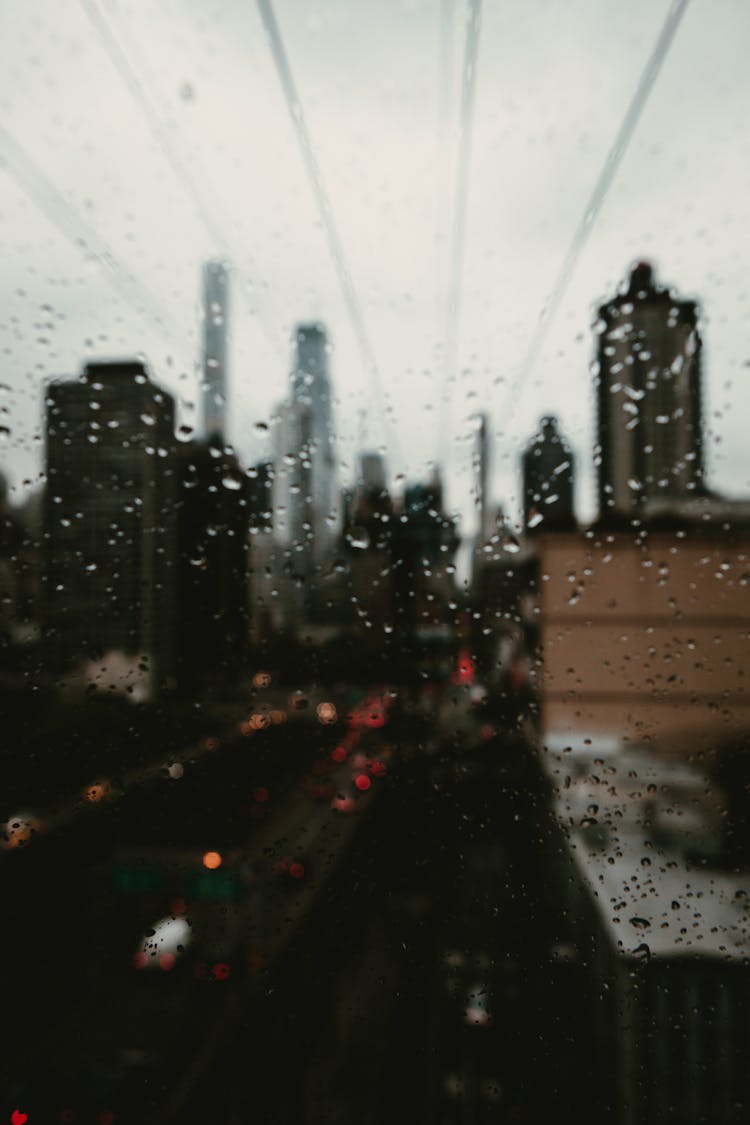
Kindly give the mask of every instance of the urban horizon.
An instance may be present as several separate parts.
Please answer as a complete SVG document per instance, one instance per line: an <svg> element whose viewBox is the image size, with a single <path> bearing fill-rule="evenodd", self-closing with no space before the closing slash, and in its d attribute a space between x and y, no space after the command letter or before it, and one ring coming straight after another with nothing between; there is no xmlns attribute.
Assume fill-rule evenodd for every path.
<svg viewBox="0 0 750 1125"><path fill-rule="evenodd" d="M581 1125L738 1125L750 1115L746 1070L750 999L750 483L744 230L748 219L749 8L738 0L482 4L481 0L384 0L377 5L279 0L217 6L132 0L30 1L8 13L0 91L2 378L0 385L0 889L8 923L0 929L0 976L11 1030L0 1059L0 1125L349 1125L552 1125L574 1114Z"/></svg>

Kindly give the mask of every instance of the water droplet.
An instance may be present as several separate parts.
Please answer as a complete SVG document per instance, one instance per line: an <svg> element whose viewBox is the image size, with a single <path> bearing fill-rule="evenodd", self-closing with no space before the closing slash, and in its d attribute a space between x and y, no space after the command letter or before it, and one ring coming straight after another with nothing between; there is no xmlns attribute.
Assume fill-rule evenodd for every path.
<svg viewBox="0 0 750 1125"><path fill-rule="evenodd" d="M369 547L370 543L370 538L367 530L361 527L351 528L351 531L347 533L346 538L347 543L353 548L358 549L365 549Z"/></svg>

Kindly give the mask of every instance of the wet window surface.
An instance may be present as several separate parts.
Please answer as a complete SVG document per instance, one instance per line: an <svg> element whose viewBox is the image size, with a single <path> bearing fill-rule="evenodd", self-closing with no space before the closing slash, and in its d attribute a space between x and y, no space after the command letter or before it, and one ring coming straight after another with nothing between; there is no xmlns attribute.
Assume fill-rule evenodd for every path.
<svg viewBox="0 0 750 1125"><path fill-rule="evenodd" d="M748 149L750 11L734 0L618 4L420 0L154 4L144 0L31 1L8 12L0 57L0 232L2 285L0 403L0 880L5 908L0 967L7 1033L0 1068L0 1121L159 1125L346 1122L531 1123L560 1120L731 1125L747 1120L750 922L750 464L746 440Z"/></svg>

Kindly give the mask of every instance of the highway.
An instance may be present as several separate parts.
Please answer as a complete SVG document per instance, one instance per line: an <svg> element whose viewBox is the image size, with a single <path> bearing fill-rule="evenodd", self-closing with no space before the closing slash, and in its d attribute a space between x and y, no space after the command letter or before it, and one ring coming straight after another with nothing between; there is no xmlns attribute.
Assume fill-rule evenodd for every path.
<svg viewBox="0 0 750 1125"><path fill-rule="evenodd" d="M566 1069L554 1018L560 994L551 985L551 951L556 933L534 847L546 814L545 794L521 739L491 726L462 687L414 701L375 689L296 707L288 697L286 722L271 719L281 700L271 699L179 759L182 770L146 769L142 783L129 785L2 857L0 876L25 922L2 933L2 955L20 971L8 974L15 1033L0 1064L5 1111L27 1113L28 1120L154 1123L329 1122L533 1120L548 1104L535 1075L553 1038L561 1075Z"/></svg>
<svg viewBox="0 0 750 1125"><path fill-rule="evenodd" d="M103 1113L109 1105L137 1120L166 1120L183 1112L192 1088L210 1065L218 1031L251 998L263 971L279 959L398 763L387 735L388 698L366 693L340 716L322 703L302 710L297 692L283 713L276 693L267 693L244 720L168 759L127 775L90 809L82 802L64 804L26 848L6 849L0 872L27 919L14 936L5 929L5 959L30 960L29 935L32 931L44 963L43 988L16 978L19 1031L3 1063L3 1086L11 1100L49 1118L69 1105ZM185 935L179 953L160 943L159 925L182 918ZM219 857L215 869L204 864L206 855ZM153 954L144 961L150 933Z"/></svg>

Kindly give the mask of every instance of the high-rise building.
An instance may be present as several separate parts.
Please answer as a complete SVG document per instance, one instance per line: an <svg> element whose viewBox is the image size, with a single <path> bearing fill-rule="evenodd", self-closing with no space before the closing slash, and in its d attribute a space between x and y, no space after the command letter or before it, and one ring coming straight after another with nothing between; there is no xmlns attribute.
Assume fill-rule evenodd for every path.
<svg viewBox="0 0 750 1125"><path fill-rule="evenodd" d="M298 324L295 335L296 353L291 379L291 401L297 407L306 409L308 418L305 429L307 442L300 442L299 448L310 464L306 481L309 485L307 498L309 516L312 532L312 560L317 565L324 563L330 555L335 537L336 508L335 465L333 437L332 399L328 360L329 346L325 329L318 323Z"/></svg>
<svg viewBox="0 0 750 1125"><path fill-rule="evenodd" d="M350 549L354 543L354 554L358 555L360 546L370 546L379 550L384 549L390 544L394 510L393 501L387 489L385 460L381 453L374 452L360 453L359 479L346 509L344 542Z"/></svg>
<svg viewBox="0 0 750 1125"><path fill-rule="evenodd" d="M316 584L332 563L336 543L339 500L336 490L332 426L332 403L328 361L329 346L324 328L319 323L297 325L294 337L295 349L290 381L290 397L277 408L273 421L275 458L273 473L273 536L276 546L274 566L279 595L276 601L278 616L284 627L294 628L307 619L316 599Z"/></svg>
<svg viewBox="0 0 750 1125"><path fill-rule="evenodd" d="M479 422L476 435L476 443L473 455L473 467L475 474L475 501L479 523L477 542L481 547L487 535L488 527L488 481L489 447L488 418L487 414L482 412L479 417Z"/></svg>
<svg viewBox="0 0 750 1125"><path fill-rule="evenodd" d="M360 465L356 487L352 491L345 508L341 554L346 563L348 574L348 608L355 614L350 623L361 653L366 653L369 662L386 657L387 640L392 631L393 607L393 560L392 544L395 522L394 503L387 489L385 460L380 453L368 452L359 456Z"/></svg>
<svg viewBox="0 0 750 1125"><path fill-rule="evenodd" d="M272 461L260 461L248 470L248 494L247 498L249 525L248 580L248 600L250 608L249 632L251 643L255 646L261 646L270 636L274 623L273 605L278 602L277 573L276 569L278 549L274 539L274 507L273 502L275 469Z"/></svg>
<svg viewBox="0 0 750 1125"><path fill-rule="evenodd" d="M360 455L360 482L362 490L367 493L376 493L383 494L387 492L385 459L380 452L365 452Z"/></svg>
<svg viewBox="0 0 750 1125"><path fill-rule="evenodd" d="M248 502L250 528L266 531L271 530L273 525L273 490L274 470L273 461L260 461L248 470Z"/></svg>
<svg viewBox="0 0 750 1125"><path fill-rule="evenodd" d="M574 460L572 452L561 434L555 417L547 416L540 420L539 431L527 446L522 458L524 521L525 529L530 532L559 528L571 529L575 524L573 495L574 473Z"/></svg>
<svg viewBox="0 0 750 1125"><path fill-rule="evenodd" d="M445 622L453 616L449 611L449 604L455 591L454 580L454 557L459 544L456 523L444 510L442 484L438 471L434 470L428 483L409 484L404 491L402 513L395 521L392 539L394 559L399 563L394 568L394 610L396 629L404 636Z"/></svg>
<svg viewBox="0 0 750 1125"><path fill-rule="evenodd" d="M116 650L147 657L151 695L174 675L174 571L176 548L176 469L173 397L150 380L142 363L135 361L90 363L79 380L52 383L46 391L47 482L44 519L44 631L52 663L59 668Z"/></svg>
<svg viewBox="0 0 750 1125"><path fill-rule="evenodd" d="M228 349L227 344L229 280L227 268L223 262L214 260L205 263L202 270L203 292L203 376L204 434L207 439L223 440L225 431L225 410L227 395L228 365Z"/></svg>
<svg viewBox="0 0 750 1125"><path fill-rule="evenodd" d="M272 566L277 596L274 601L272 615L277 626L284 628L294 628L304 620L306 598L313 575L313 529L311 463L309 454L311 441L311 414L309 404L288 401L278 405L273 419L274 467L271 485L272 489L273 551Z"/></svg>
<svg viewBox="0 0 750 1125"><path fill-rule="evenodd" d="M697 326L697 312L695 302L677 299L669 290L656 286L651 266L640 262L632 269L626 289L599 309L598 378L598 487L601 518L632 518L643 514L650 500L683 499L702 490L704 474L701 393L701 342Z"/></svg>
<svg viewBox="0 0 750 1125"><path fill-rule="evenodd" d="M294 570L306 577L311 568L313 527L312 476L312 463L310 455L312 428L311 410L308 404L289 401L277 407L273 421L275 434L275 465L272 483L274 531L277 542L294 556Z"/></svg>
<svg viewBox="0 0 750 1125"><path fill-rule="evenodd" d="M177 664L179 688L184 693L195 693L204 688L232 685L240 675L248 641L248 480L235 454L219 443L189 442L179 446L177 609Z"/></svg>

